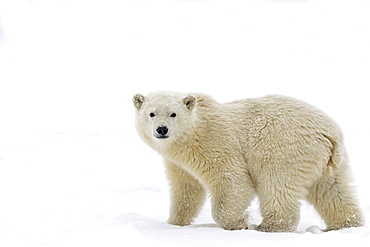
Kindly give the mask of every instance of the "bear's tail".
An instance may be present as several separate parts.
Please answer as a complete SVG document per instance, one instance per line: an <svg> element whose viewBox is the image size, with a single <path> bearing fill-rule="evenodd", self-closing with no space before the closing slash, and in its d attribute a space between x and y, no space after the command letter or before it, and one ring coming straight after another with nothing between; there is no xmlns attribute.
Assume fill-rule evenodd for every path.
<svg viewBox="0 0 370 247"><path fill-rule="evenodd" d="M334 168L338 168L340 167L348 161L346 160L348 160L346 151L342 142L337 140L334 138L330 136L323 134L324 137L329 141L330 141L332 147L331 148L331 154L330 158L328 162L328 166L330 166Z"/></svg>

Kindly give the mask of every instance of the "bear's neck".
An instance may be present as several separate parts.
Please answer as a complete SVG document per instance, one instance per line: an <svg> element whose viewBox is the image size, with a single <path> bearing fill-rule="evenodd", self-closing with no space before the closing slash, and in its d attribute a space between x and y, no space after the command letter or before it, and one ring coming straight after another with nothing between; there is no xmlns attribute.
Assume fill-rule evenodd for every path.
<svg viewBox="0 0 370 247"><path fill-rule="evenodd" d="M222 153L223 147L219 146L215 146L215 139L217 136L214 132L218 128L214 125L220 122L216 116L209 117L204 113L202 113L203 118L199 119L198 120L193 131L175 142L168 146L166 151L160 153L166 158L170 160L174 163L182 167L193 175L197 177L212 166L212 169L217 169L217 162L215 162L217 153Z"/></svg>

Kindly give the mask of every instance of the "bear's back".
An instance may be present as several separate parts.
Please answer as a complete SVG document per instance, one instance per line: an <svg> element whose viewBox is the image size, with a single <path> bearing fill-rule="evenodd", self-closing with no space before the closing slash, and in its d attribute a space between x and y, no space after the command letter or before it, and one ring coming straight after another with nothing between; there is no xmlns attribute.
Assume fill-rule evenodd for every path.
<svg viewBox="0 0 370 247"><path fill-rule="evenodd" d="M312 128L334 134L339 136L340 132L339 127L334 120L318 108L303 101L290 97L278 95L267 95L267 96L259 98L240 100L228 103L231 106L238 108L242 108L248 118L251 118L253 123L268 125L276 130L280 128L298 127L307 128Z"/></svg>

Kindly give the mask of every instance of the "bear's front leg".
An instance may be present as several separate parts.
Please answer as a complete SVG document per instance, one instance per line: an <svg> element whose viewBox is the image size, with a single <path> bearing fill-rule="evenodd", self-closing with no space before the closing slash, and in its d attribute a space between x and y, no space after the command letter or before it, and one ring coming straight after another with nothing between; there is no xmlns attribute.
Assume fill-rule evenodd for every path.
<svg viewBox="0 0 370 247"><path fill-rule="evenodd" d="M165 161L166 165L167 176L169 180L171 201L170 210L170 215L168 221L169 224L183 226L190 225L193 220L199 213L205 201L206 197L206 193L205 189L201 183L185 170L179 166L169 161Z"/></svg>
<svg viewBox="0 0 370 247"><path fill-rule="evenodd" d="M246 211L254 196L254 190L252 186L248 182L240 183L240 185L230 184L229 181L218 183L220 184L213 189L211 201L212 205L212 214L213 218L218 225L226 230L239 230L248 228L248 217Z"/></svg>

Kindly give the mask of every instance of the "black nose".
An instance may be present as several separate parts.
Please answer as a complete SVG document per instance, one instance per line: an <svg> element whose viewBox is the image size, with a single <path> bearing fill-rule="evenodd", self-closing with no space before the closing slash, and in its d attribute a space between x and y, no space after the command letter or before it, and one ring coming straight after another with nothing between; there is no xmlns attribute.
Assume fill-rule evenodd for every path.
<svg viewBox="0 0 370 247"><path fill-rule="evenodd" d="M160 126L162 127L158 127L156 130L157 133L162 136L166 135L168 132L168 128L165 126Z"/></svg>

